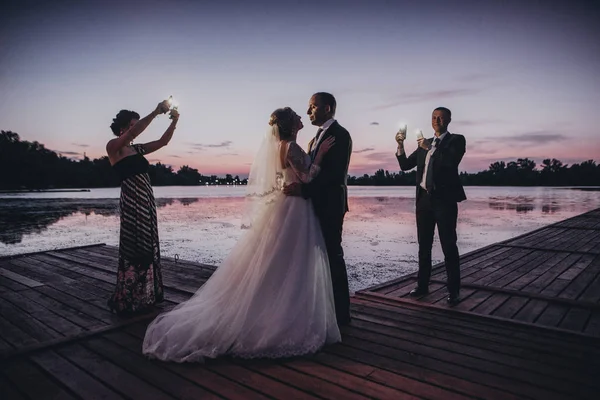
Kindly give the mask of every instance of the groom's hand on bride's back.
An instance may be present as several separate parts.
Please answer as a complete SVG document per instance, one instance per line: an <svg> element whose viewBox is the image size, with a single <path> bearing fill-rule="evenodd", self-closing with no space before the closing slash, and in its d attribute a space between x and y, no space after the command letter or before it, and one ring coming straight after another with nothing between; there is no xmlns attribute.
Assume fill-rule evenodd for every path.
<svg viewBox="0 0 600 400"><path fill-rule="evenodd" d="M299 183L295 182L288 185L284 185L283 192L285 195L290 196L302 196L301 186Z"/></svg>

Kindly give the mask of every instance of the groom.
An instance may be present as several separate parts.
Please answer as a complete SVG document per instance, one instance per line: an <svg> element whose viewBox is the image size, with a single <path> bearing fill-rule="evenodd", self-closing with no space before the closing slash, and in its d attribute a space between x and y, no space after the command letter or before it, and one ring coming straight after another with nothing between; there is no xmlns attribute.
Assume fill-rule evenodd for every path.
<svg viewBox="0 0 600 400"><path fill-rule="evenodd" d="M307 113L312 125L319 127L316 135L309 143L309 154L313 160L321 144L327 137L334 137L336 142L323 158L321 165L321 172L308 184L291 184L283 189L285 194L299 196L312 199L313 205L321 226L329 258L337 321L339 326L346 325L350 322L350 300L347 273L342 246L342 230L344 215L348 211L347 190L346 183L349 163L352 150L352 140L348 131L341 126L334 118L336 107L336 101L333 95L323 92L318 92L311 97Z"/></svg>
<svg viewBox="0 0 600 400"><path fill-rule="evenodd" d="M460 302L460 270L456 231L457 221L457 203L467 199L459 177L458 167L466 150L465 136L449 133L447 129L451 119L451 111L443 106L434 110L432 114L432 124L435 134L433 139L419 138L418 147L408 158L404 150L405 130L397 132L396 139L398 146L396 154L401 170L406 171L417 166L416 199L416 213L419 254L418 284L409 294L414 297L419 297L427 294L432 268L432 246L436 224L445 260L447 276L447 286L449 294L447 301L451 306Z"/></svg>

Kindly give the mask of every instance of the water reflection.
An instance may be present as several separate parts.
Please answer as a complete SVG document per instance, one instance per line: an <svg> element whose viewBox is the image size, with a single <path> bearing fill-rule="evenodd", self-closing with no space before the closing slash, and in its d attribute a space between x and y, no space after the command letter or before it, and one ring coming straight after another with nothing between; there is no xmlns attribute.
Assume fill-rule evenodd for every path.
<svg viewBox="0 0 600 400"><path fill-rule="evenodd" d="M496 210L513 210L519 213L527 213L536 210L535 198L527 196L516 196L514 197L490 197L489 208Z"/></svg>
<svg viewBox="0 0 600 400"><path fill-rule="evenodd" d="M107 217L119 215L119 199L1 199L0 204L0 243L7 244L20 244L26 234L39 234L45 231L49 227L65 218L78 213L88 216L93 214ZM177 201L186 207L198 201L198 198L173 199L169 198L160 198L156 200L158 209L173 204Z"/></svg>

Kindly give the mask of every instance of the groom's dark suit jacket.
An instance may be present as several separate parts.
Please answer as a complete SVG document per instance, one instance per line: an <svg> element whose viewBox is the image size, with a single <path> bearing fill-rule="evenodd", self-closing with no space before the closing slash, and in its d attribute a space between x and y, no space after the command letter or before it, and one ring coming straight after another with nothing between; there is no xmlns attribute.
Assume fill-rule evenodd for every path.
<svg viewBox="0 0 600 400"><path fill-rule="evenodd" d="M335 214L336 218L340 213L344 214L348 211L347 190L347 182L348 168L352 151L352 141L349 132L336 121L323 133L324 136L314 150L314 139L309 144L309 153L313 151L315 155L321 144L329 137L335 137L335 143L324 157L321 164L321 171L310 183L302 185L302 193L305 198L311 198L316 212L320 219L327 215Z"/></svg>
<svg viewBox="0 0 600 400"><path fill-rule="evenodd" d="M466 200L466 195L460 180L458 168L466 150L466 141L463 135L448 132L431 157L431 161L430 168L433 168L433 176L434 188L432 196L445 200L459 202ZM404 154L397 157L400 167L404 171L410 170L417 166L416 182L417 198L420 192L419 187L422 181L425 165L426 156L428 151L419 147L408 157ZM431 144L433 139L427 139Z"/></svg>

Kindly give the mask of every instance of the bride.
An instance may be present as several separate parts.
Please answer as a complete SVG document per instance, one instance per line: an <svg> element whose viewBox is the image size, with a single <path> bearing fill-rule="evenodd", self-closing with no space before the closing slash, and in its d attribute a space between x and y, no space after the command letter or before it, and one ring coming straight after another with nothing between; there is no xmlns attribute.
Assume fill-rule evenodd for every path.
<svg viewBox="0 0 600 400"><path fill-rule="evenodd" d="M265 136L251 169L248 184L248 208L243 219L243 226L248 229L210 279L189 299L168 312L158 316L148 327L143 344L143 353L150 357L166 361L185 362L201 362L205 357L214 358L222 354L245 358L278 358L314 353L326 344L338 342L341 338L336 320L330 272L324 240L310 200L282 194L282 185L294 182L309 182L319 173L322 157L333 145L333 139L323 142L312 164L310 158L295 141L298 131L303 128L301 118L289 107L274 110L269 121L270 128Z"/></svg>

